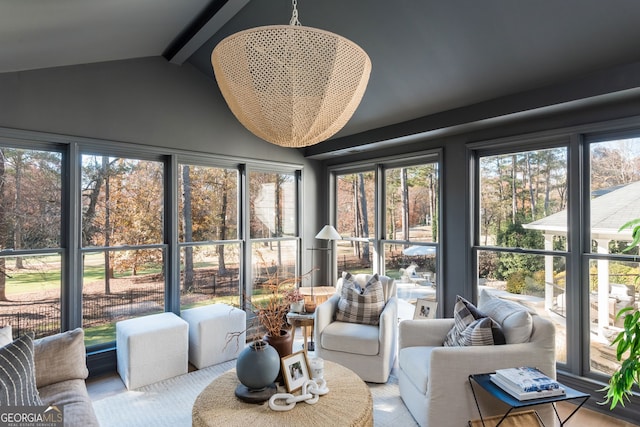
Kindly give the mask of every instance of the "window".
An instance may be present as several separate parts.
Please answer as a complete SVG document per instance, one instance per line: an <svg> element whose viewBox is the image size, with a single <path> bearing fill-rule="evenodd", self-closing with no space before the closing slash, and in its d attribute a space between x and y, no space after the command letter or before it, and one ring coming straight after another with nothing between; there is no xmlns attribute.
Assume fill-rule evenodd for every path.
<svg viewBox="0 0 640 427"><path fill-rule="evenodd" d="M115 340L115 322L132 317L164 311L165 291L164 271L166 249L163 243L164 198L163 193L164 167L162 162L137 159L84 154L82 158L82 267L83 324L87 346Z"/></svg>
<svg viewBox="0 0 640 427"><path fill-rule="evenodd" d="M0 324L12 324L14 338L28 331L34 331L37 338L60 331L61 319L60 313L61 303L61 251L62 179L61 174L62 156L60 152L37 149L25 149L7 144L0 140Z"/></svg>
<svg viewBox="0 0 640 427"><path fill-rule="evenodd" d="M579 134L566 144L529 141L525 149L515 151L513 144L472 147L477 162L475 250L477 255L477 282L479 290L485 288L535 309L538 314L548 317L555 323L557 340L556 358L570 372L603 380L618 368L611 342L622 327L616 315L624 307L637 307L638 293L636 278L640 267L636 257L637 248L629 253L623 252L631 240L631 230L619 230L623 224L640 216L640 138Z"/></svg>
<svg viewBox="0 0 640 427"><path fill-rule="evenodd" d="M375 213L376 175L373 170L366 170L355 173L341 174L336 176L336 229L342 237L342 241L337 241L337 254L339 271L348 271L354 273L369 273L373 272L372 255L372 248L369 240L375 238Z"/></svg>
<svg viewBox="0 0 640 427"><path fill-rule="evenodd" d="M249 174L249 227L251 259L251 280L247 282L245 292L247 296L251 296L251 301L255 304L257 300L267 296L270 291L268 285L271 280L295 279L300 276L299 266L300 248L299 228L298 221L299 211L298 204L299 174L294 172L252 171Z"/></svg>
<svg viewBox="0 0 640 427"><path fill-rule="evenodd" d="M351 170L347 167L343 170L336 169L333 173L335 188L334 198L336 217L336 228L343 239L336 242L338 270L354 273L368 273L379 272L395 279L398 290L398 297L414 304L419 297L436 300L439 266L439 249L440 187L438 154L413 157L411 161L393 159L381 159L380 163Z"/></svg>
<svg viewBox="0 0 640 427"><path fill-rule="evenodd" d="M238 304L241 266L241 247L238 238L238 169L182 164L179 173L179 225L181 310L200 305L221 302Z"/></svg>
<svg viewBox="0 0 640 427"><path fill-rule="evenodd" d="M300 170L288 164L286 172L275 170L245 172L253 166L214 156L174 154L147 147L42 134L34 141L18 138L13 132L10 141L0 136L0 322L11 325L15 337L29 330L41 337L81 326L85 329L85 343L90 352L110 348L115 338L115 325L118 320L218 302L239 304L243 295L252 295L254 281L260 281L260 255L269 266L277 265L283 274L298 275L300 254L299 213ZM246 175L247 187L242 187Z"/></svg>
<svg viewBox="0 0 640 427"><path fill-rule="evenodd" d="M618 312L624 307L638 307L638 291L640 283L636 280L640 271L640 265L637 261L637 247L628 253L624 252L631 240L631 229L620 230L621 226L629 221L640 217L640 138L607 138L589 144L590 178L588 208L590 219L589 233L590 237L588 251L592 255L585 258L588 268L588 280L584 281L584 291L589 297L589 324L590 350L589 365L592 371L608 375L612 374L619 366L615 358L615 350L610 344L612 339L621 331L622 319L616 319Z"/></svg>
<svg viewBox="0 0 640 427"><path fill-rule="evenodd" d="M477 278L479 289L487 288L531 307L541 314L547 315L556 324L557 336L556 358L560 362L566 362L566 277L568 172L566 147L550 148L479 155L478 199L476 244L477 248Z"/></svg>
<svg viewBox="0 0 640 427"><path fill-rule="evenodd" d="M438 164L434 162L414 166L385 169L385 228L384 255L385 274L396 279L399 298L415 303L418 298L436 300L437 267L438 243L438 219L439 191Z"/></svg>

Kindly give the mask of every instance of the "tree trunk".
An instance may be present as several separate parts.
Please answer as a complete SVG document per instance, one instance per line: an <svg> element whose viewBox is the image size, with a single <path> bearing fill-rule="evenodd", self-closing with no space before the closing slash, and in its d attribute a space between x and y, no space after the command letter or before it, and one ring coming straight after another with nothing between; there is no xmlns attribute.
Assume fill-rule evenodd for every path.
<svg viewBox="0 0 640 427"><path fill-rule="evenodd" d="M107 249L110 245L110 239L111 235L110 230L110 190L109 169L108 158L105 156L102 157L102 171L105 182L105 222L104 226L105 246ZM110 280L113 276L113 269L111 265L111 251L104 251L105 277L105 294L110 295Z"/></svg>
<svg viewBox="0 0 640 427"><path fill-rule="evenodd" d="M532 174L530 153L526 153L526 164L528 180L529 190L529 195L531 207L531 216L532 220L536 220L536 195L534 191L533 174Z"/></svg>
<svg viewBox="0 0 640 427"><path fill-rule="evenodd" d="M355 180L353 182L353 194L354 202L353 200L354 208L354 220L353 237L360 237L360 231L361 229L360 224L361 220L360 215L360 211L357 184ZM353 245L354 253L356 258L360 259L360 242L355 241Z"/></svg>
<svg viewBox="0 0 640 427"><path fill-rule="evenodd" d="M191 242L193 238L192 227L192 206L191 202L192 195L190 177L190 167L185 165L183 169L183 220L184 236L185 242ZM184 278L183 289L186 290L193 286L194 277L193 254L193 247L187 246L185 249L185 257L184 261L185 265L184 270Z"/></svg>
<svg viewBox="0 0 640 427"><path fill-rule="evenodd" d="M367 207L367 201L366 197L364 181L364 177L363 173L359 173L358 177L359 179L359 185L360 204L362 223L362 237L368 238L369 234L368 226ZM369 260L369 246L368 242L364 242L363 244L362 259Z"/></svg>
<svg viewBox="0 0 640 427"><path fill-rule="evenodd" d="M6 206L5 208L6 198L4 193L5 183L5 157L4 150L0 148L0 249L4 249L7 235L6 216ZM0 258L0 301L7 301L6 294L6 262L5 258Z"/></svg>
<svg viewBox="0 0 640 427"><path fill-rule="evenodd" d="M96 208L100 194L106 171L103 165L102 167L95 172L95 177L93 177L95 183L89 195L89 201L85 213L84 211L82 225L83 226L82 233L82 245L86 246L92 239L93 234L96 232L96 228L93 222L96 214Z"/></svg>
<svg viewBox="0 0 640 427"><path fill-rule="evenodd" d="M279 175L276 179L275 197L276 223L276 237L282 237L283 233L283 223L282 212L283 208L282 193L282 181ZM282 253L281 242L277 240L277 268L280 268L282 265Z"/></svg>
<svg viewBox="0 0 640 427"><path fill-rule="evenodd" d="M229 172L225 170L223 173L223 179L222 194L220 208L218 215L219 219L218 235L218 239L222 241L226 240L227 234L227 227L226 218L228 206L228 178ZM226 271L225 258L224 253L225 245L218 245L217 249L218 259L218 269L221 275Z"/></svg>
<svg viewBox="0 0 640 427"><path fill-rule="evenodd" d="M516 165L517 159L515 155L513 155L511 164L512 168L511 173L511 194L512 198L511 205L512 209L511 216L511 220L512 224L516 224L517 206L517 202L516 179Z"/></svg>
<svg viewBox="0 0 640 427"><path fill-rule="evenodd" d="M400 176L401 198L402 224L403 240L408 241L409 239L409 195L407 179L407 169L402 167Z"/></svg>
<svg viewBox="0 0 640 427"><path fill-rule="evenodd" d="M23 160L22 154L19 150L15 157L15 202L14 225L14 249L18 250L22 248L22 241L23 237L22 232L24 217L21 206L22 194L22 182ZM15 260L15 269L24 269L22 256L17 256Z"/></svg>

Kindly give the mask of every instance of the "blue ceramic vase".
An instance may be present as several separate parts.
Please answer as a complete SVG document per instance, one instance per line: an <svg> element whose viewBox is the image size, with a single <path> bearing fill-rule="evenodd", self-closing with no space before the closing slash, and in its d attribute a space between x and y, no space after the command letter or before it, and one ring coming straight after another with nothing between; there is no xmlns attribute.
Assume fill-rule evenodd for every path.
<svg viewBox="0 0 640 427"><path fill-rule="evenodd" d="M263 389L272 384L278 375L280 368L280 358L278 353L274 348L264 341L254 341L241 352L237 358L236 369L238 380L251 391L258 391Z"/></svg>

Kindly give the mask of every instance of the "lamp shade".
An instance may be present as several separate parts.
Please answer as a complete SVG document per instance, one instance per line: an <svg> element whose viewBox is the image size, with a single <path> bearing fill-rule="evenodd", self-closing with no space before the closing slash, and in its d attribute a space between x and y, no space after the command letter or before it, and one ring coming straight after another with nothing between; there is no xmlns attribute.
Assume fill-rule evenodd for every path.
<svg viewBox="0 0 640 427"><path fill-rule="evenodd" d="M371 63L367 54L358 45L343 37L327 31L299 25L274 25L254 28L239 32L224 39L213 50L211 58L215 76L222 94L233 114L246 128L257 136L271 143L286 147L304 147L324 141L340 130L351 117L359 104L366 89L371 69Z"/></svg>
<svg viewBox="0 0 640 427"><path fill-rule="evenodd" d="M342 238L341 236L333 226L329 225L325 225L321 230L315 237L316 239L327 240L339 240Z"/></svg>

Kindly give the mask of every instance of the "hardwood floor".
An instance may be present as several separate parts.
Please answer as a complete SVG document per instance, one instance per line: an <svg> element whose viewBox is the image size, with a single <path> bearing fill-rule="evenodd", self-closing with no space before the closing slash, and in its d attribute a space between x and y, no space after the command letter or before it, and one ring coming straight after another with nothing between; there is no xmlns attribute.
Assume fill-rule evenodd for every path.
<svg viewBox="0 0 640 427"><path fill-rule="evenodd" d="M581 408L570 420L566 425L569 427L573 426L578 427L635 427L639 424L634 424L623 421L599 412L594 411L587 408ZM575 405L561 401L557 406L560 416L564 419L569 413L575 409Z"/></svg>

